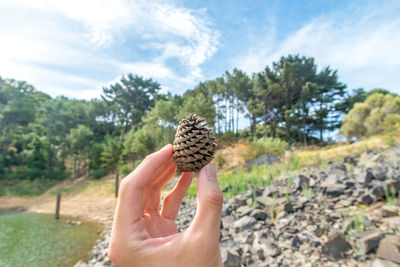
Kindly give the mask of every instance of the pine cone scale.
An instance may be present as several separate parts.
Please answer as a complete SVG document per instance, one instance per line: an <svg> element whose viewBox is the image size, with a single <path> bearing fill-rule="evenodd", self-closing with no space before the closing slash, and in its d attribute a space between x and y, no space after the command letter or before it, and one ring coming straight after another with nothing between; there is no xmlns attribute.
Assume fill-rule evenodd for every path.
<svg viewBox="0 0 400 267"><path fill-rule="evenodd" d="M199 170L202 167L207 164L213 159L216 146L214 137L211 129L207 128L207 123L204 118L202 118L194 114L195 115L191 115L180 121L175 137L173 149L173 158L177 166L178 172L190 172Z"/></svg>

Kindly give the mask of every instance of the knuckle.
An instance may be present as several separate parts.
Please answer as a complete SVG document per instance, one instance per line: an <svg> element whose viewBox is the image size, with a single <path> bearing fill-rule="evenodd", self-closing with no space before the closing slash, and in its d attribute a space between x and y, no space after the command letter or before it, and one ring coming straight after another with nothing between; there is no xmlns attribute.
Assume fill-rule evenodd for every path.
<svg viewBox="0 0 400 267"><path fill-rule="evenodd" d="M206 199L208 203L214 206L218 207L222 207L223 203L223 195L221 191L222 190L216 189L215 190L209 191Z"/></svg>

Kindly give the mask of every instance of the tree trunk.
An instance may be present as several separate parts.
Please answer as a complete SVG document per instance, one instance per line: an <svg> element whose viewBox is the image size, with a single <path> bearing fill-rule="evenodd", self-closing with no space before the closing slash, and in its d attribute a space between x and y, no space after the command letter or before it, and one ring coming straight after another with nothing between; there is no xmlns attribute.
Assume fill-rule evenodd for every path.
<svg viewBox="0 0 400 267"><path fill-rule="evenodd" d="M252 118L251 125L251 134L253 138L255 137L256 127L256 117L253 115L251 115L251 120Z"/></svg>

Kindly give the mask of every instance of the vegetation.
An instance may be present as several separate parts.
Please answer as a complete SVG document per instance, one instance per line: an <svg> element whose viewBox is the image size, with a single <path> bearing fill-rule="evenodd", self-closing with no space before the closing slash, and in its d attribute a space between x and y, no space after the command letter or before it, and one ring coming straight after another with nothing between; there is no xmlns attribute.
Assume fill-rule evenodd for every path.
<svg viewBox="0 0 400 267"><path fill-rule="evenodd" d="M346 94L346 85L339 80L336 70L325 67L318 70L313 58L290 55L266 67L263 71L249 75L238 69L228 72L213 80L199 83L195 88L186 91L182 96L160 93L161 85L155 81L131 74L124 76L116 83L104 88L101 99L94 99L90 101L71 99L62 96L54 98L37 90L26 82L0 78L0 195L33 193L39 194L55 183L68 177L76 178L81 176L99 178L111 172L116 175L129 173L148 154L168 143L172 143L178 121L191 112L206 118L223 145L243 137L249 139L249 150L244 157L248 160L266 153L285 157L284 161L271 168L254 168L251 172L241 169L221 174L221 187L227 187L229 194L245 191L249 186L260 186L273 183L274 177L285 171L295 170L310 163L322 162L324 151L317 156L309 151L286 153L290 146L324 144L324 132L338 129L349 138L367 136L382 132L399 129L399 97L379 88L368 93L360 88ZM239 130L239 117L245 115L251 124L248 129ZM217 160L221 166L230 159L220 156ZM348 112L342 125L340 118ZM386 142L393 144L394 137ZM355 128L360 122L365 124Z"/></svg>
<svg viewBox="0 0 400 267"><path fill-rule="evenodd" d="M364 136L370 136L385 132L389 132L400 131L400 96L392 94L375 93L369 96L364 102L355 104L354 108L350 110L343 120L343 124L340 130L349 140L354 137L359 139Z"/></svg>

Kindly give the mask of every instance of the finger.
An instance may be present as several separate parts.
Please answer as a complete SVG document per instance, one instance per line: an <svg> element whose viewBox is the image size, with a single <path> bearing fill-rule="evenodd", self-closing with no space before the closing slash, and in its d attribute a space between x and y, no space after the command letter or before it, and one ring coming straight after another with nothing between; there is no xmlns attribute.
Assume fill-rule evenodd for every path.
<svg viewBox="0 0 400 267"><path fill-rule="evenodd" d="M167 172L172 168L175 170L176 166L171 156L169 161L156 171L151 182L147 183L145 187L143 189L143 198L142 203L143 207L146 207L151 198L154 196L155 188L157 185L158 181L164 177Z"/></svg>
<svg viewBox="0 0 400 267"><path fill-rule="evenodd" d="M115 219L117 224L131 224L136 222L139 220L143 210L143 189L146 184L151 182L155 173L167 163L172 156L172 145L168 145L156 152L146 157L144 161L130 174L126 178L122 180L120 187L120 192L117 205Z"/></svg>
<svg viewBox="0 0 400 267"><path fill-rule="evenodd" d="M209 164L201 169L198 177L197 186L197 207L196 214L191 227L195 231L199 231L206 234L209 237L219 239L219 233L222 210L223 200L223 195L218 185L218 182L216 176L216 171L213 165Z"/></svg>
<svg viewBox="0 0 400 267"><path fill-rule="evenodd" d="M181 202L183 199L188 189L192 182L194 176L194 172L184 172L176 185L172 190L165 198L163 202L161 213L161 216L174 221L175 220L178 213Z"/></svg>
<svg viewBox="0 0 400 267"><path fill-rule="evenodd" d="M170 167L165 173L161 175L160 179L158 180L157 184L155 184L153 188L150 189L150 195L148 199L148 202L144 204L145 207L144 212L157 212L158 214L160 203L161 188L170 180L173 178L176 173L175 171L176 167L173 163Z"/></svg>

